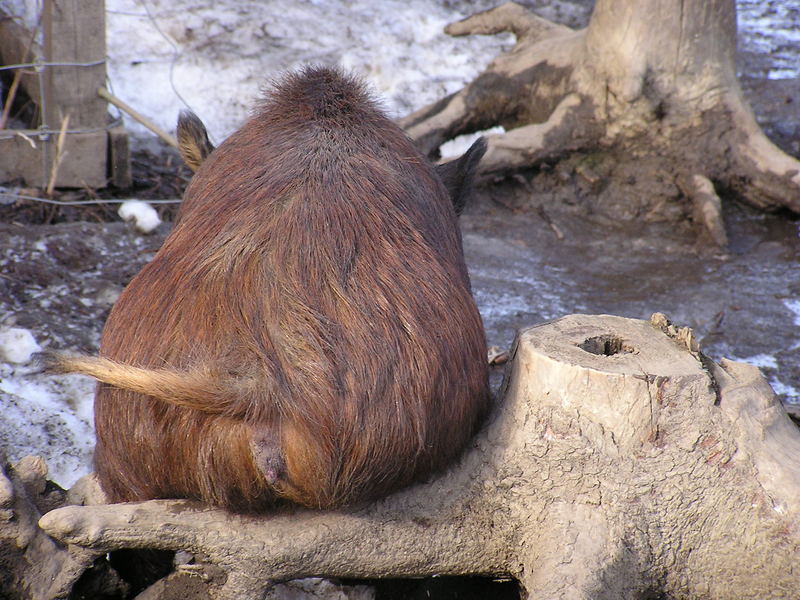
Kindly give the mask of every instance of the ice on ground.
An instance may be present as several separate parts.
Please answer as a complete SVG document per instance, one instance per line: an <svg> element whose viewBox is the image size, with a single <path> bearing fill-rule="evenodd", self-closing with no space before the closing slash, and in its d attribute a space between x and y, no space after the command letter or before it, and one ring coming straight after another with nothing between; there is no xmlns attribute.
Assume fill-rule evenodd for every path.
<svg viewBox="0 0 800 600"><path fill-rule="evenodd" d="M796 326L800 326L800 299L785 299L784 302L785 306L793 313L794 323Z"/></svg>
<svg viewBox="0 0 800 600"><path fill-rule="evenodd" d="M800 57L800 28L796 27L800 19L800 5L796 1L784 2L765 2L758 0L737 0L738 41L740 49L761 55L770 57L769 63L765 65L765 74L768 79L784 79L797 78L800 73L798 58Z"/></svg>
<svg viewBox="0 0 800 600"><path fill-rule="evenodd" d="M770 385L775 393L782 398L786 404L800 405L800 389L792 385L786 383L775 377L770 377L768 380Z"/></svg>
<svg viewBox="0 0 800 600"><path fill-rule="evenodd" d="M736 359L740 361L762 369L766 368L775 369L778 367L777 360L774 355L764 354L759 354L748 357L739 359Z"/></svg>

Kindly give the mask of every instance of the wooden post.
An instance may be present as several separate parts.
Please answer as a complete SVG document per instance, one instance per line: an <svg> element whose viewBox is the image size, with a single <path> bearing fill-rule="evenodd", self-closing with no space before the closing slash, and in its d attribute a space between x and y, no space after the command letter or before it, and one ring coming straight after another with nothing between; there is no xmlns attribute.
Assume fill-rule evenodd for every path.
<svg viewBox="0 0 800 600"><path fill-rule="evenodd" d="M42 130L51 132L44 135L38 130L0 130L0 181L22 178L30 185L44 187L54 178L57 187L105 187L110 177L119 184L130 180L129 159L121 160L117 156L112 169L109 159L109 118L106 101L97 96L97 88L105 86L106 73L105 14L104 0L44 0L42 11L43 44L39 55L47 63L56 63L43 68L41 84L41 97L38 101ZM56 146L59 131L68 116L68 126L60 158ZM120 143L118 129L115 134L117 147Z"/></svg>
<svg viewBox="0 0 800 600"><path fill-rule="evenodd" d="M105 11L104 0L44 0L45 61L54 63L69 62L88 64L93 66L53 66L46 69L45 103L47 123L51 129L58 129L61 119L69 113L71 128L105 128L107 107L105 102L97 96L96 88L105 86L106 71L104 62L106 54L105 31Z"/></svg>
<svg viewBox="0 0 800 600"><path fill-rule="evenodd" d="M41 49L36 41L34 33L30 31L15 20L12 16L8 14L0 6L0 58L2 63L9 64L24 64L32 62L36 56L42 56ZM36 105L40 105L40 88L38 75L31 68L23 71L20 80L21 87Z"/></svg>

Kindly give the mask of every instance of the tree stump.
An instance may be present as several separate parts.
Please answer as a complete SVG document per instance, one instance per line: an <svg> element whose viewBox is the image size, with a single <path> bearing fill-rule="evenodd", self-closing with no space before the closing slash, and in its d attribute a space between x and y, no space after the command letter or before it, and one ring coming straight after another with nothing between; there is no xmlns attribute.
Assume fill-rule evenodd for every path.
<svg viewBox="0 0 800 600"><path fill-rule="evenodd" d="M767 210L783 208L800 213L800 162L778 150L762 133L742 95L735 73L736 17L735 0L597 0L588 28L578 31L546 21L513 1L446 27L446 32L455 36L511 31L518 39L513 49L496 58L482 74L460 91L399 121L425 152L434 155L442 143L457 136L501 124L508 132L488 137L488 151L482 162L483 172L499 174L557 162L579 151L585 154L571 170L591 182L603 205L621 196L628 207L617 210L623 217L641 217L666 200L688 199L694 207L688 210L720 246L726 242L715 188L731 189L754 206Z"/></svg>
<svg viewBox="0 0 800 600"><path fill-rule="evenodd" d="M652 597L730 599L800 597L800 578L796 563L800 547L800 435L757 368L727 361L718 366L700 354L689 329L675 329L659 314L647 322L608 316L573 315L520 332L504 384L504 394L488 423L459 462L439 478L403 491L371 505L338 512L295 511L271 516L236 515L182 500L58 508L42 517L39 525L71 552L102 552L124 548L154 548L189 551L196 559L169 577L185 586L188 577L215 599L260 599L273 582L311 576L367 578L470 574L506 575L517 579L529 598L610 599Z"/></svg>

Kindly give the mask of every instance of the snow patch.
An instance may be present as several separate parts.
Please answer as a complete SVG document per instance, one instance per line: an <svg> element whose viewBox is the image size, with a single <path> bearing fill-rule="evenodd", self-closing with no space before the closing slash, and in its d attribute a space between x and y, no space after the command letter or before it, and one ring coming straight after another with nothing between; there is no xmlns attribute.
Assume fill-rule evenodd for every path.
<svg viewBox="0 0 800 600"><path fill-rule="evenodd" d="M501 126L497 126L486 130L470 134L462 135L455 138L442 144L439 150L442 160L452 159L457 158L464 154L478 138L498 134L505 133L505 129Z"/></svg>
<svg viewBox="0 0 800 600"><path fill-rule="evenodd" d="M748 357L737 359L738 361L743 362L762 369L766 368L771 369L778 369L778 364L776 359L774 356L766 354L759 354Z"/></svg>
<svg viewBox="0 0 800 600"><path fill-rule="evenodd" d="M128 223L132 223L135 228L145 234L152 232L161 222L157 212L151 205L145 202L137 200L130 200L121 204L118 213L121 218Z"/></svg>
<svg viewBox="0 0 800 600"><path fill-rule="evenodd" d="M391 116L401 116L458 90L483 70L494 57L514 43L511 34L454 38L444 34L444 27L475 10L465 2L456 4L464 13L453 9L453 4L416 0L353 0L345 4L332 1L302 2L275 0L244 4L211 0L174 0L166 3L149 0L107 0L108 73L113 93L168 131L174 131L179 109L189 107L205 122L213 142L219 143L242 124L259 97L261 87L284 72L308 64L337 65L364 77L372 89L377 91ZM140 140L152 139L152 134L125 116L125 126Z"/></svg>
<svg viewBox="0 0 800 600"><path fill-rule="evenodd" d="M36 341L33 335L29 330L14 327L0 329L0 360L11 363L22 364L30 362L32 355L42 349Z"/></svg>
<svg viewBox="0 0 800 600"><path fill-rule="evenodd" d="M95 384L92 379L78 375L38 376L34 379L25 373L13 370L9 366L0 365L0 404L3 408L2 413L3 425L0 429L0 452L12 463L27 455L38 455L45 459L50 471L49 478L65 488L69 488L82 476L91 471L94 440L92 406Z"/></svg>

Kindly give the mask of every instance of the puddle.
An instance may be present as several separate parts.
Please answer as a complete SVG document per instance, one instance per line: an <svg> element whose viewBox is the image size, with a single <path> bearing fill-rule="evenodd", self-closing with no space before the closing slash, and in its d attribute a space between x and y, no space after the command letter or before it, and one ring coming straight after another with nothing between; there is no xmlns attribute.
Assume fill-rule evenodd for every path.
<svg viewBox="0 0 800 600"><path fill-rule="evenodd" d="M732 248L722 257L696 244L695 236L687 227L678 231L667 225L632 225L610 228L570 214L552 218L565 235L559 241L545 222L534 214L515 214L503 208L493 208L485 198L461 218L465 250L472 278L473 290L485 322L489 344L507 347L519 328L572 313L611 314L647 320L653 312L664 312L676 325L693 327L704 351L715 359L726 357L759 365L784 401L800 404L800 241L797 223L780 216L763 215L729 203L725 213Z"/></svg>

